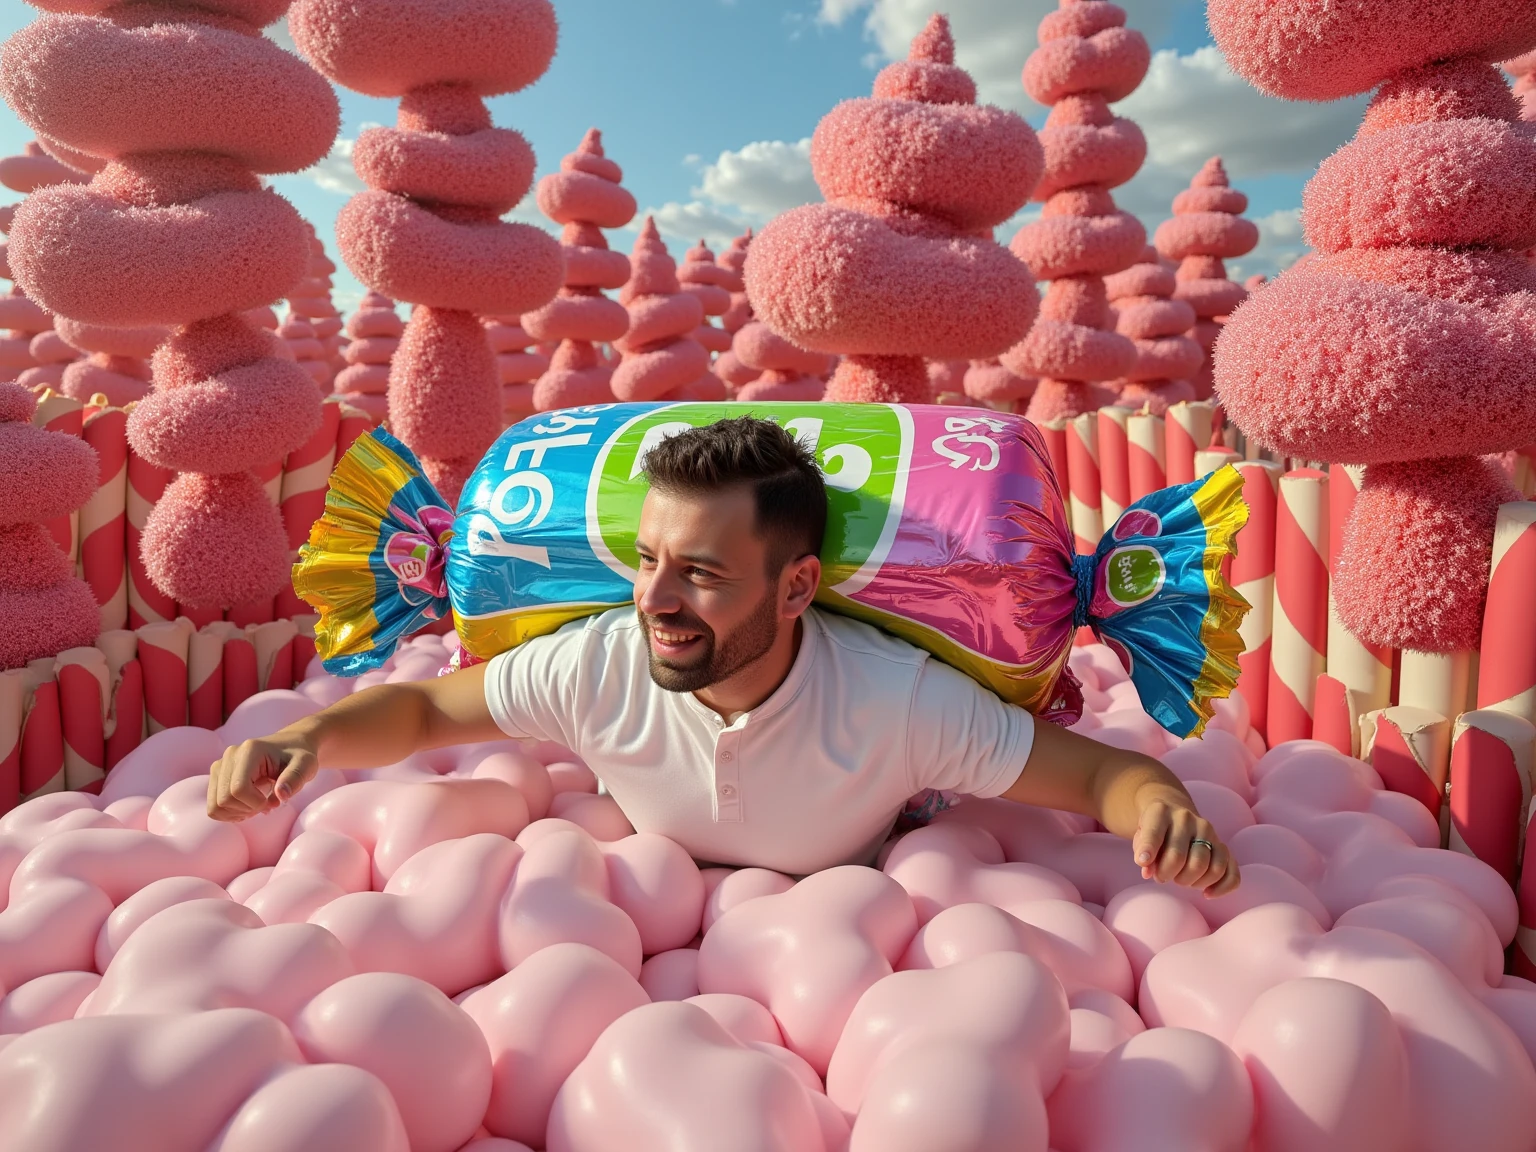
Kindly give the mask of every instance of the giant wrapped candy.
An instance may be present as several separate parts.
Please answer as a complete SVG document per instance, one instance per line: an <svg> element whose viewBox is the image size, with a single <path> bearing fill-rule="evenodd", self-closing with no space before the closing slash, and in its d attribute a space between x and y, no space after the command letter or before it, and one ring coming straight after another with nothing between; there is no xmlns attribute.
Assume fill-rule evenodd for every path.
<svg viewBox="0 0 1536 1152"><path fill-rule="evenodd" d="M1235 680L1241 642L1235 630L1247 606L1226 581L1221 568L1247 515L1236 470L1226 468L1196 483L1155 493L1127 509L1092 555L1077 556L1046 446L1036 428L1021 416L929 405L662 403L587 406L534 417L508 429L468 479L455 517L407 448L380 429L358 439L333 476L327 506L294 570L294 588L321 613L316 645L331 672L353 676L381 666L402 637L453 611L464 650L482 660L571 621L631 602L638 561L634 537L647 487L643 461L651 448L670 434L749 414L775 420L811 448L825 475L829 505L818 604L888 630L964 671L1008 700L1055 720L1076 721L1082 700L1066 663L1078 627L1091 626L1121 655L1150 714L1173 733L1198 733Z"/></svg>

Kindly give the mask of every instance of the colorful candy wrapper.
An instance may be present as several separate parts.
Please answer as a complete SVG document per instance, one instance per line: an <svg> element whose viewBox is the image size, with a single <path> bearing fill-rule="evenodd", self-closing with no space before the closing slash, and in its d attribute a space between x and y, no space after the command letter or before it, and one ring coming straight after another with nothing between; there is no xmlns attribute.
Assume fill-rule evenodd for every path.
<svg viewBox="0 0 1536 1152"><path fill-rule="evenodd" d="M380 428L360 437L334 470L326 506L294 568L294 588L321 614L315 641L328 671L356 676L385 662L401 638L452 611L464 652L481 660L577 619L630 603L638 559L633 541L647 487L643 464L650 447L678 431L748 414L775 420L812 449L827 481L829 512L818 604L883 628L965 672L1003 697L1057 723L1072 723L1081 713L1081 691L1066 664L1076 630L1087 624L1121 656L1151 715L1176 736L1197 735L1237 678L1240 620L1248 607L1222 574L1246 515L1240 476L1229 466L1197 482L1153 493L1127 508L1089 556L1076 556L1061 491L1039 432L1023 417L951 406L692 403L607 404L540 414L508 428L466 484L453 517L408 449Z"/></svg>

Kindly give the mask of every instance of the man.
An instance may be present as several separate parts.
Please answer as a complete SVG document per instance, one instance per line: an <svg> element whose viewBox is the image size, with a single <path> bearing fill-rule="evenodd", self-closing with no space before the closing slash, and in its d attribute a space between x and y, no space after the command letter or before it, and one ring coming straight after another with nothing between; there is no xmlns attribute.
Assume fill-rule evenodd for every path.
<svg viewBox="0 0 1536 1152"><path fill-rule="evenodd" d="M930 788L1087 813L1131 844L1144 876L1224 895L1240 882L1230 854L1177 779L1159 763L1044 724L924 652L871 626L814 608L827 507L823 479L810 452L776 424L747 417L679 433L659 443L644 459L650 485L638 526L635 605L578 621L473 667L435 680L375 686L268 737L230 748L211 772L207 809L216 819L243 820L291 797L322 768L365 768L395 762L417 749L514 737L553 740L572 748L590 765L636 829L668 835L704 863L766 867L797 876L845 863L870 864L909 798Z"/></svg>

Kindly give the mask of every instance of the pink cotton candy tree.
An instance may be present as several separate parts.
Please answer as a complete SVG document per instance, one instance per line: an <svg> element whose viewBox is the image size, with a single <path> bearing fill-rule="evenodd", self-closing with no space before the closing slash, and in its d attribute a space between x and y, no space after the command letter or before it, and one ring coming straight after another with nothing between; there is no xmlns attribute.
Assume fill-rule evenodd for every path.
<svg viewBox="0 0 1536 1152"><path fill-rule="evenodd" d="M1196 399L1196 391L1191 381L1200 369L1204 354L1200 344L1189 334L1196 324L1196 310L1186 301L1174 298L1177 285L1175 271L1162 262L1155 247L1145 247L1138 263L1105 279L1108 296L1116 319L1116 331L1131 340L1136 350L1136 361L1119 386L1118 404L1162 415L1170 404Z"/></svg>
<svg viewBox="0 0 1536 1152"><path fill-rule="evenodd" d="M610 377L613 395L622 401L708 398L709 354L692 336L704 318L703 308L696 296L683 292L677 277L675 262L666 249L652 218L647 216L630 258L631 274L620 295L620 302L628 309L628 332L614 344L623 358Z"/></svg>
<svg viewBox="0 0 1536 1152"><path fill-rule="evenodd" d="M83 506L96 490L98 465L95 451L80 438L32 426L35 396L18 383L0 383L0 477L4 477L4 496L0 500L0 650L0 670L24 668L29 660L55 655L67 648L92 644L100 632L100 612L91 588L78 577L44 525Z"/></svg>
<svg viewBox="0 0 1536 1152"><path fill-rule="evenodd" d="M1033 194L1045 203L1041 218L1016 234L1010 247L1042 280L1049 281L1038 318L1026 339L1002 355L1001 363L1019 376L1039 379L1027 413L1036 420L1071 417L1093 410L1114 395L1102 383L1125 377L1135 367L1135 348L1115 330L1103 278L1135 264L1146 243L1145 229L1134 217L1117 209L1110 190L1132 179L1147 155L1144 136L1134 123L1111 112L1109 106L1137 89L1150 64L1150 51L1142 34L1126 28L1126 11L1106 0L1060 0L1060 7L1041 21L1038 47L1025 64L1023 84L1033 99L1052 108L1039 137L1045 150L1045 174Z"/></svg>
<svg viewBox="0 0 1536 1152"><path fill-rule="evenodd" d="M1174 216L1160 225L1155 234L1156 249L1165 258L1179 262L1175 298L1190 305L1198 318L1193 333L1202 350L1202 361L1192 378L1197 399L1208 399L1213 391L1211 352L1227 316L1247 297L1247 289L1227 278L1224 261L1246 255L1256 247L1260 238L1256 224L1240 216L1248 207L1248 197L1232 188L1220 157L1212 157L1192 180L1191 186L1174 197Z"/></svg>
<svg viewBox="0 0 1536 1152"><path fill-rule="evenodd" d="M502 427L497 369L480 316L531 313L555 297L565 271L558 242L536 227L501 221L531 187L536 160L527 142L515 131L493 127L484 97L522 90L545 73L556 50L557 24L547 0L296 0L288 25L300 50L330 79L363 95L400 98L396 128L372 128L358 136L353 163L368 189L348 202L337 219L338 243L347 266L369 288L415 305L392 366L389 403L391 427L421 458L428 475L451 503Z"/></svg>
<svg viewBox="0 0 1536 1152"><path fill-rule="evenodd" d="M325 156L340 118L335 94L320 76L258 32L283 14L287 0L204 0L143 5L96 0L34 0L47 14L9 39L0 55L0 90L14 111L42 137L106 162L87 185L58 185L33 193L15 214L9 254L12 270L27 293L57 315L111 327L167 326L174 330L153 356L154 390L137 405L127 425L130 442L141 458L178 473L155 506L141 536L142 558L156 586L185 606L216 609L271 597L289 580L289 546L278 512L255 473L304 443L320 422L320 399L312 382L294 362L278 355L271 336L241 314L280 298L303 276L309 231L292 206L263 185L260 174L300 171Z"/></svg>
<svg viewBox="0 0 1536 1152"><path fill-rule="evenodd" d="M731 287L737 278L729 269L720 267L714 254L701 238L698 245L687 252L678 272L679 281L684 291L698 297L704 310L705 320L695 332L695 339L712 354L722 354L731 349L733 333L710 323L710 318L723 317L732 307Z"/></svg>
<svg viewBox="0 0 1536 1152"><path fill-rule="evenodd" d="M1304 191L1302 227L1316 255L1255 293L1229 319L1216 350L1216 389L1228 414L1250 438L1295 458L1367 465L1346 535L1333 586L1342 620L1365 642L1426 652L1458 652L1478 647L1497 507L1517 497L1500 469L1481 458L1536 441L1536 311L1525 250L1536 244L1536 139L1519 119L1519 105L1494 63L1536 44L1536 7L1525 0L1316 5L1302 0L1210 0L1211 29L1232 67L1265 92L1294 100L1330 100L1378 88L1357 138L1326 160Z"/></svg>
<svg viewBox="0 0 1536 1152"><path fill-rule="evenodd" d="M552 358L534 346L537 341L522 327L522 318L517 316L490 316L484 318L486 335L495 360L500 389L502 422L508 426L529 416L539 409L536 402L537 382L549 372Z"/></svg>
<svg viewBox="0 0 1536 1152"><path fill-rule="evenodd" d="M65 366L60 388L63 394L84 402L99 394L106 397L108 405L121 406L142 400L149 394L151 383L149 358L170 333L162 326L127 329L107 327L61 318L55 323L59 335L87 357Z"/></svg>
<svg viewBox="0 0 1536 1152"><path fill-rule="evenodd" d="M751 304L745 290L744 271L747 253L753 235L750 228L746 233L734 239L729 247L717 257L716 265L728 274L722 286L730 293L730 305L721 318L721 328L733 337L754 319ZM711 370L728 388L735 389L756 380L762 370L749 367L741 362L732 348L719 353Z"/></svg>
<svg viewBox="0 0 1536 1152"><path fill-rule="evenodd" d="M594 345L610 344L625 335L630 319L624 307L603 294L605 289L620 289L631 276L628 257L610 250L601 229L623 228L633 219L638 206L632 194L621 185L622 168L604 153L600 131L589 129L578 150L562 159L561 171L542 178L536 195L543 214L564 227L565 283L554 301L522 317L522 328L537 342L559 342L533 392L534 408L542 410L609 402L614 398L609 386L611 371Z"/></svg>
<svg viewBox="0 0 1536 1152"><path fill-rule="evenodd" d="M971 399L994 405L1006 404L1014 408L1024 404L1031 398L1038 384L1038 380L1019 376L1003 365L998 357L971 362L964 373L963 382L964 394Z"/></svg>
<svg viewBox="0 0 1536 1152"><path fill-rule="evenodd" d="M947 18L936 14L913 42L909 59L888 65L875 80L873 97L843 101L820 122L812 139L810 163L827 203L797 208L773 220L753 242L746 265L746 284L756 316L802 349L843 355L826 393L837 401L930 402L926 360L979 359L997 355L1024 336L1039 303L1029 267L993 241L990 231L1023 207L1043 168L1040 144L1023 118L995 107L977 105L974 80L954 63L954 46Z"/></svg>
<svg viewBox="0 0 1536 1152"><path fill-rule="evenodd" d="M345 363L341 353L343 322L332 297L334 264L326 255L322 241L311 229L309 257L304 278L289 292L289 320L301 320L309 326L312 337L320 346L318 359L327 367L324 371L316 368L309 369L320 387L327 392L332 390L334 379ZM307 358L299 355L301 362Z"/></svg>
<svg viewBox="0 0 1536 1152"><path fill-rule="evenodd" d="M391 361L399 346L404 324L396 312L393 301L379 293L369 292L345 322L346 345L342 353L347 366L336 376L332 388L348 403L367 413L376 420L382 421L387 416L387 388Z"/></svg>

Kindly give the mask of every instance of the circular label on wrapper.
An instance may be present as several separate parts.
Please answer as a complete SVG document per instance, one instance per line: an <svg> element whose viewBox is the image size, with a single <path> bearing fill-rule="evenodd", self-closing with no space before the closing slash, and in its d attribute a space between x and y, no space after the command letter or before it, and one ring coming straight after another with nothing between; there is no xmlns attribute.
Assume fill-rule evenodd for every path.
<svg viewBox="0 0 1536 1152"><path fill-rule="evenodd" d="M1129 608L1145 602L1153 597L1161 590L1166 578L1166 568L1163 558L1156 549L1145 545L1129 545L1113 549L1104 561L1105 589L1111 600L1121 608Z"/></svg>

